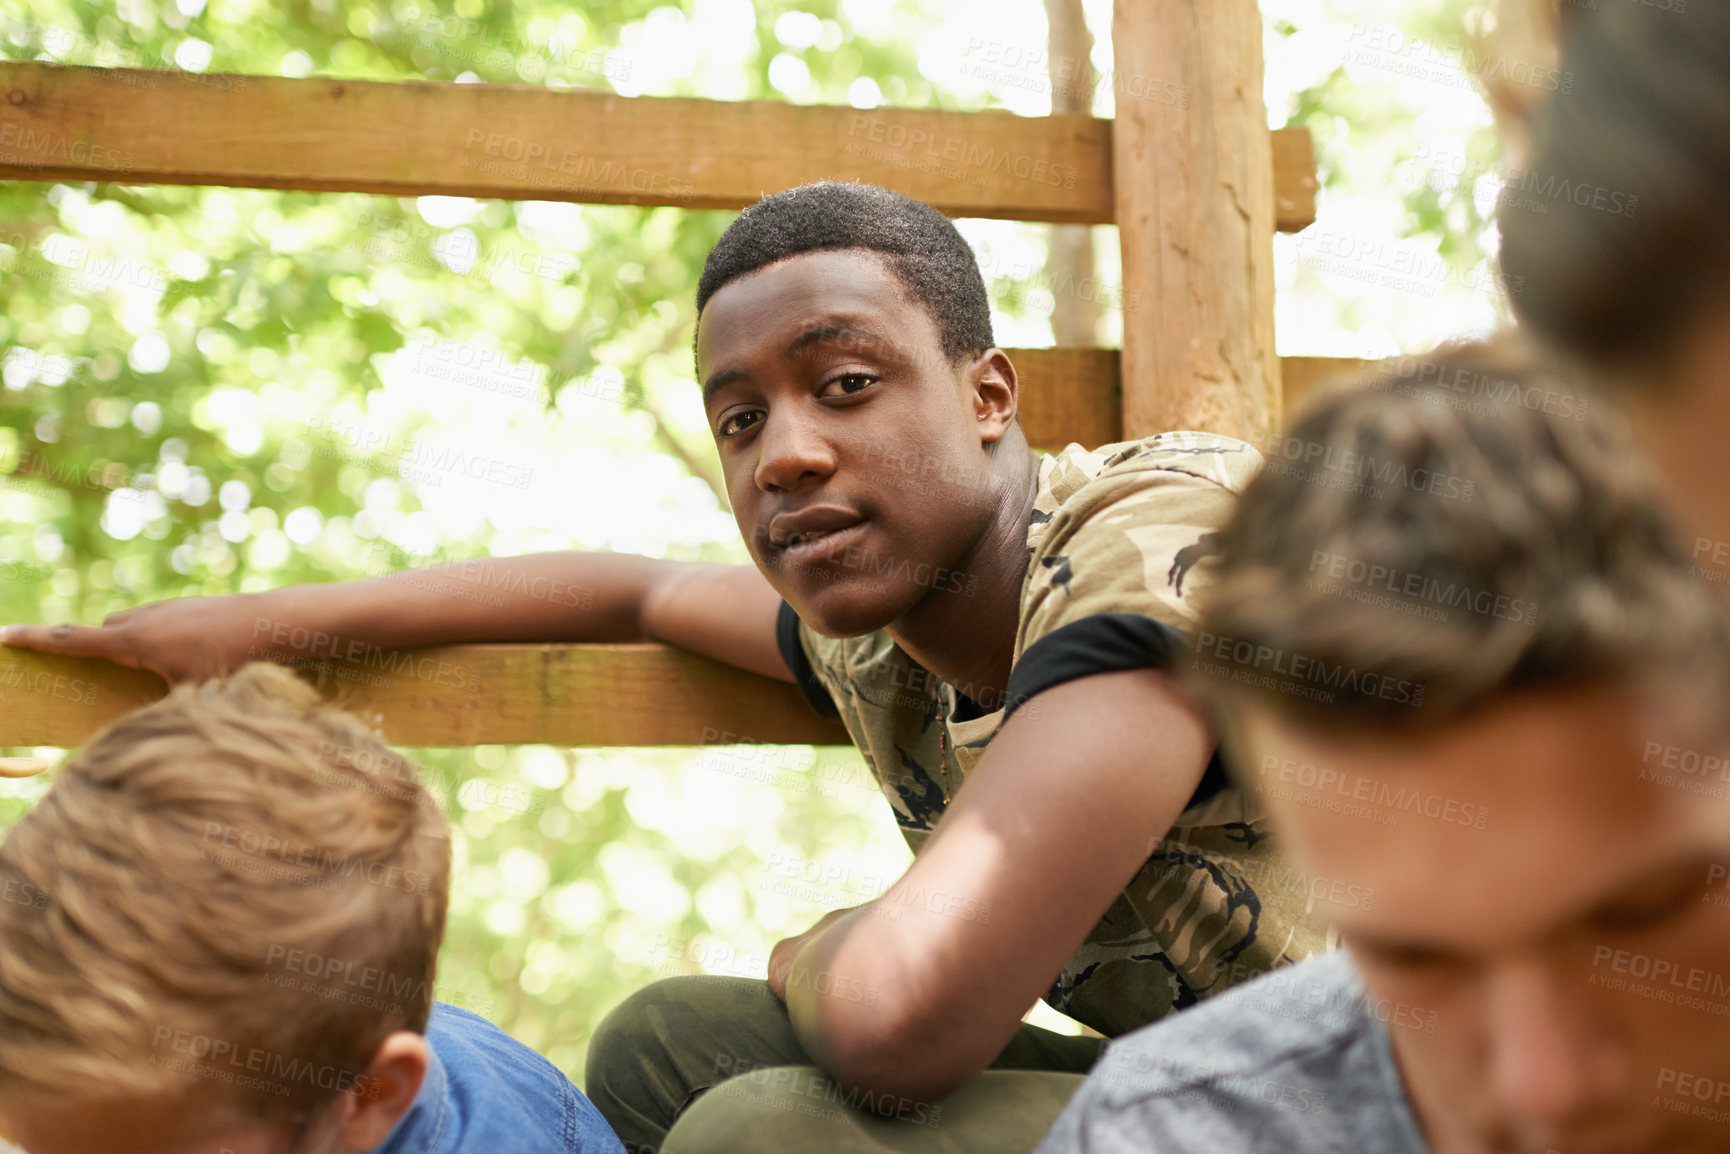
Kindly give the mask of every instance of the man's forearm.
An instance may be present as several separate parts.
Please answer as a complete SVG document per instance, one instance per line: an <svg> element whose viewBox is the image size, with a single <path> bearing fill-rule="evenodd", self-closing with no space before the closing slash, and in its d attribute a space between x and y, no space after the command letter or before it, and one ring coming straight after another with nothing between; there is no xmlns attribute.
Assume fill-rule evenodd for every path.
<svg viewBox="0 0 1730 1154"><path fill-rule="evenodd" d="M623 554L568 551L457 562L339 584L298 586L259 595L255 627L318 630L334 637L390 649L468 642L619 642L643 640L642 607L648 589L676 563Z"/></svg>

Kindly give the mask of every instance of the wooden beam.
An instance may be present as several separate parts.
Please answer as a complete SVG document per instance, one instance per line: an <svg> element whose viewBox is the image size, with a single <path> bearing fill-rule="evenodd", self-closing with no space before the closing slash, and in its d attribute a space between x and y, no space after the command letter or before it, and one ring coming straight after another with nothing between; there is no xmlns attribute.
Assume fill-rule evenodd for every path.
<svg viewBox="0 0 1730 1154"><path fill-rule="evenodd" d="M1316 199L1319 188L1318 168L1313 135L1307 130L1280 129L1272 132L1275 202L1275 229L1282 232L1296 232L1314 222Z"/></svg>
<svg viewBox="0 0 1730 1154"><path fill-rule="evenodd" d="M1169 429L1203 429L1259 443L1280 423L1280 368L1274 345L1274 171L1263 97L1262 20L1255 0L1115 0L1113 43L1117 74L1150 77L1190 94L1188 101L1119 99L1113 127L1116 211L1122 251L1124 297L1145 302L1144 312L1126 320L1123 344L1124 431L1131 438Z"/></svg>
<svg viewBox="0 0 1730 1154"><path fill-rule="evenodd" d="M1307 399L1311 393L1326 385L1360 381L1375 369L1378 362L1372 361L1319 357L1286 357L1281 359L1283 386L1283 407L1288 420Z"/></svg>
<svg viewBox="0 0 1730 1154"><path fill-rule="evenodd" d="M57 657L0 646L0 746L77 746L107 723L162 696L167 690L163 679L153 674L97 659Z"/></svg>
<svg viewBox="0 0 1730 1154"><path fill-rule="evenodd" d="M1072 442L1093 446L1122 440L1119 374L1119 354L1116 350L1079 348L1007 349L1019 379L1019 411L1024 433L1034 448L1058 449Z"/></svg>
<svg viewBox="0 0 1730 1154"><path fill-rule="evenodd" d="M742 742L845 745L851 741L841 725L818 718L793 686L660 645L466 645L402 651L370 666L330 660L302 670L339 704L379 727L392 744L413 746L540 743L593 746L696 745ZM167 692L157 676L95 659L74 659L0 648L0 746L78 746L109 722Z"/></svg>
<svg viewBox="0 0 1730 1154"><path fill-rule="evenodd" d="M215 185L416 196L430 194L736 209L778 190L819 179L861 180L892 187L956 216L1108 224L1114 215L1110 121L1079 115L1027 118L996 111L973 113L618 96L613 93L510 85L298 79L0 62L0 179ZM1274 135L1282 160L1278 197L1282 227L1295 231L1314 221L1315 166L1304 129Z"/></svg>
<svg viewBox="0 0 1730 1154"><path fill-rule="evenodd" d="M1124 440L1121 410L1120 354L1116 350L1072 348L1006 349L1017 369L1020 386L1020 412L1024 433L1034 448L1058 449L1072 442L1093 446ZM1283 357L1284 403L1288 409L1318 383L1333 377L1362 375L1374 363L1340 358Z"/></svg>

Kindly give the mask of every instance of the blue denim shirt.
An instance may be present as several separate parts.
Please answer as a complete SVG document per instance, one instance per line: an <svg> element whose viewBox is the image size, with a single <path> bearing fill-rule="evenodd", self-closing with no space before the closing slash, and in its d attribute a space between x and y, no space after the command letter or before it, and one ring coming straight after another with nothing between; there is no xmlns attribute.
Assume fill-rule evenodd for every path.
<svg viewBox="0 0 1730 1154"><path fill-rule="evenodd" d="M424 1082L412 1106L373 1154L622 1154L622 1144L591 1102L549 1061L478 1015L444 1003L435 1003L426 1033L431 1056Z"/></svg>

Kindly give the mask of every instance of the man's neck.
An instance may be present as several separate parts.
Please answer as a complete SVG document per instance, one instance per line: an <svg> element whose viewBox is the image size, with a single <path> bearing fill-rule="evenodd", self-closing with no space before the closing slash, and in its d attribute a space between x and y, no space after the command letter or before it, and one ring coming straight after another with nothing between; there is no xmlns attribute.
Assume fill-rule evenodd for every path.
<svg viewBox="0 0 1730 1154"><path fill-rule="evenodd" d="M1001 496L994 518L970 554L956 568L969 578L969 592L962 594L936 590L886 630L898 645L925 669L992 711L1003 705L1012 662L1015 637L1019 623L1021 590L1028 563L1026 534L1038 488L1037 457L1023 445L994 474L999 480Z"/></svg>

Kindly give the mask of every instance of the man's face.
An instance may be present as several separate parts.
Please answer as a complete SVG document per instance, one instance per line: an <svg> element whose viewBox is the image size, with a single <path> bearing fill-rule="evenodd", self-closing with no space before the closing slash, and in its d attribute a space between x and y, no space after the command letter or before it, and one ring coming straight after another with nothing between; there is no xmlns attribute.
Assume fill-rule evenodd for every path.
<svg viewBox="0 0 1730 1154"><path fill-rule="evenodd" d="M698 369L735 516L752 556L773 586L815 630L831 636L857 636L891 624L926 597L966 591L965 560L991 524L1001 496L990 469L988 445L1002 436L1013 416L1014 374L1001 354L949 363L933 315L909 296L883 260L862 250L835 250L794 257L730 282L709 300L698 329ZM999 412L1006 386L1008 415Z"/></svg>
<svg viewBox="0 0 1730 1154"><path fill-rule="evenodd" d="M1727 764L1665 727L1660 713L1623 687L1516 694L1431 736L1322 736L1252 706L1239 730L1242 749L1322 915L1339 927L1391 1039L1411 1101L1438 1154L1455 1150L1684 1153L1730 1150L1730 801Z"/></svg>

